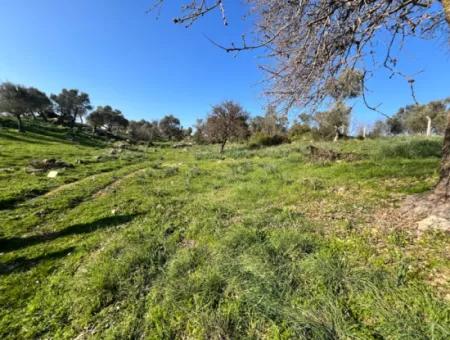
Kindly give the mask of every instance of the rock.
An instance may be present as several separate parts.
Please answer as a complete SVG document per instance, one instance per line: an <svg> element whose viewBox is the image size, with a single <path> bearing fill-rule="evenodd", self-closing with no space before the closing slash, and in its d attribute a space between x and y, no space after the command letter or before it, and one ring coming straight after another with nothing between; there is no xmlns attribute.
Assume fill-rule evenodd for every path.
<svg viewBox="0 0 450 340"><path fill-rule="evenodd" d="M39 170L45 171L47 170L61 168L71 168L75 167L72 164L65 162L61 160L57 160L52 158L53 159L34 160L30 161L30 164L28 168L29 172L39 172Z"/></svg>
<svg viewBox="0 0 450 340"><path fill-rule="evenodd" d="M50 171L47 176L49 178L56 178L58 175L58 171L52 170L54 171Z"/></svg>
<svg viewBox="0 0 450 340"><path fill-rule="evenodd" d="M426 218L418 222L418 229L420 232L424 232L431 229L435 230L439 230L445 232L450 232L450 220L440 217L433 215L431 215Z"/></svg>
<svg viewBox="0 0 450 340"><path fill-rule="evenodd" d="M177 143L173 145L173 148L183 148L192 147L193 145L192 143L188 143L180 142L181 143Z"/></svg>
<svg viewBox="0 0 450 340"><path fill-rule="evenodd" d="M131 145L129 143L125 142L119 142L121 141L113 143L113 148L118 149L124 150L125 149L130 149Z"/></svg>
<svg viewBox="0 0 450 340"><path fill-rule="evenodd" d="M10 167L8 168L0 168L0 173L2 172L7 173L11 173L15 171L15 168Z"/></svg>
<svg viewBox="0 0 450 340"><path fill-rule="evenodd" d="M25 168L25 171L30 174L37 174L42 173L46 171L46 169L42 169L31 167L33 166L29 166Z"/></svg>

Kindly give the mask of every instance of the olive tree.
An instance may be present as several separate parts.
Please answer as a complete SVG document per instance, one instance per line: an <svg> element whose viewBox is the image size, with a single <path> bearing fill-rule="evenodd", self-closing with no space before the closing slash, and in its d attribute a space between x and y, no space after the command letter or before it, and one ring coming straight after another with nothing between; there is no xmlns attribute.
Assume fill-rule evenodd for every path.
<svg viewBox="0 0 450 340"><path fill-rule="evenodd" d="M60 116L61 121L69 125L72 130L78 117L81 121L84 116L92 109L90 102L89 95L80 91L76 89L63 89L59 95L52 94L51 97L52 101L55 103L55 107Z"/></svg>
<svg viewBox="0 0 450 340"><path fill-rule="evenodd" d="M24 130L22 121L22 117L28 114L32 115L36 112L40 113L48 109L51 104L47 96L42 92L34 88L28 88L24 86L18 85L8 82L7 82L0 85L0 112L6 112L12 114L17 119L18 127L18 131L23 132Z"/></svg>

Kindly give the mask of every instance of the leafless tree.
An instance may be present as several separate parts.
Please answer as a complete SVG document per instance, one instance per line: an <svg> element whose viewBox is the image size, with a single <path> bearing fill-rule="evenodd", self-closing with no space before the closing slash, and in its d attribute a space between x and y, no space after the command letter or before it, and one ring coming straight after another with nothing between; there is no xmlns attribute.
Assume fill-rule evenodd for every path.
<svg viewBox="0 0 450 340"><path fill-rule="evenodd" d="M249 35L242 37L242 42L228 46L217 45L230 52L262 48L273 61L269 66L261 66L267 73L271 85L268 93L273 96L275 102L287 108L306 105L317 106L328 96L326 85L346 70L363 69L362 87L365 91L365 81L374 68L366 64L366 60L371 59L387 68L392 74L404 77L410 85L413 97L416 102L413 85L414 79L398 71L395 53L410 36L422 38L433 38L447 30L450 23L450 0L344 0L340 1L326 0L247 0L250 15L256 17L254 31ZM181 13L173 22L189 26L211 11L220 11L224 24L228 24L226 13L226 3L233 0L181 0ZM444 141L441 177L436 192L439 197L448 200L450 196L450 115ZM380 50L374 48L377 43L383 43L382 33L387 33L389 37L384 53L380 56ZM363 100L369 108L376 109L368 104L363 90ZM156 0L155 7L163 4L165 0Z"/></svg>

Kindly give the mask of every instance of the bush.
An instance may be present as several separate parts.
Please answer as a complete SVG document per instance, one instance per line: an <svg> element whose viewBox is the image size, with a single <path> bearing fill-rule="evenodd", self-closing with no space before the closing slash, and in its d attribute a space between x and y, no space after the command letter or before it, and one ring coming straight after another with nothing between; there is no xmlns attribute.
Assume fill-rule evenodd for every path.
<svg viewBox="0 0 450 340"><path fill-rule="evenodd" d="M250 139L249 144L250 148L256 148L279 145L290 142L288 138L286 136L282 135L275 135L271 136L264 134L258 133L253 135Z"/></svg>
<svg viewBox="0 0 450 340"><path fill-rule="evenodd" d="M311 134L312 130L310 126L305 124L300 124L296 123L290 128L288 133L290 139L301 139L306 137L307 138L311 138Z"/></svg>

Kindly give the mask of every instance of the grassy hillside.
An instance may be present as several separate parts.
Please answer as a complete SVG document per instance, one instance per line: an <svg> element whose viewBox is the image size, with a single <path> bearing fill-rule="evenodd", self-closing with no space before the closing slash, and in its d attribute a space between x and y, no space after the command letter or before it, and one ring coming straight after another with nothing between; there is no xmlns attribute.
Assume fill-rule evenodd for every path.
<svg viewBox="0 0 450 340"><path fill-rule="evenodd" d="M131 338L209 338L324 339L339 338L378 339L444 339L450 337L448 235L430 231L418 237L414 229L397 228L379 217L408 194L428 191L435 181L439 162L440 139L403 138L315 144L341 153L338 160L310 159L306 142L256 150L240 146L230 147L224 155L219 155L215 146L201 146L184 149L138 147L114 152L107 142L80 135L70 142L64 129L35 126L29 133L20 134L9 128L0 129L0 338L30 338L124 339ZM76 167L59 172L56 178L24 172L31 159L58 158Z"/></svg>

